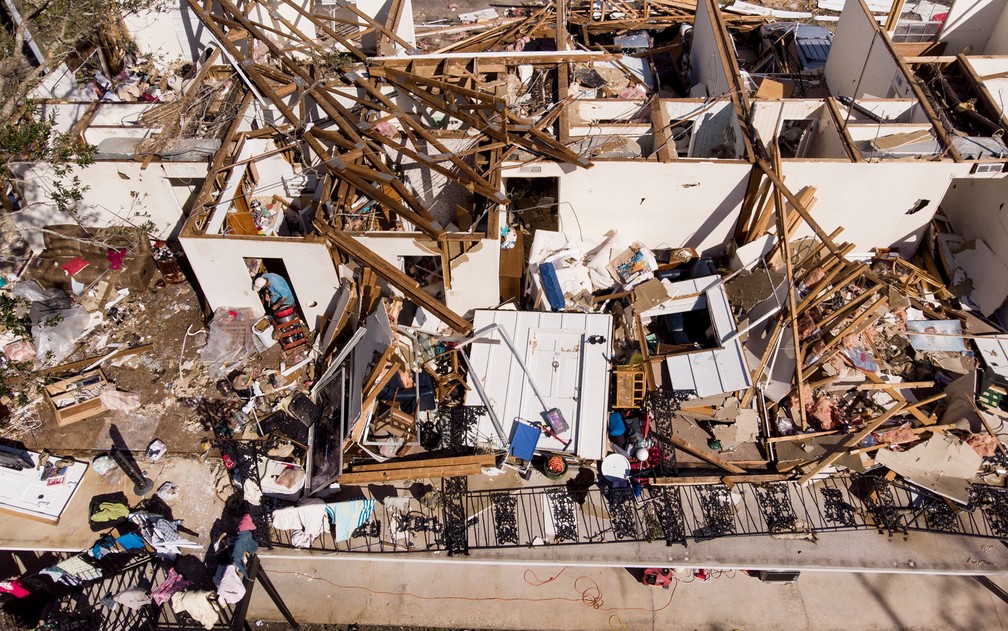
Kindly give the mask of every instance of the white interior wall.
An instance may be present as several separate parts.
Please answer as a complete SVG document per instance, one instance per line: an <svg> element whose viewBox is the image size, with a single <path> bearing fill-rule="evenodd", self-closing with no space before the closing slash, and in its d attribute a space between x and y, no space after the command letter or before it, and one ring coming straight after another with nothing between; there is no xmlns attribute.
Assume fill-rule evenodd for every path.
<svg viewBox="0 0 1008 631"><path fill-rule="evenodd" d="M494 307L499 304L499 239L484 239L467 253L452 262L451 277L452 288L445 292L445 305L462 316L474 309ZM437 244L418 234L414 237L401 234L387 237L353 235L356 240L401 270L403 256L423 256L438 255Z"/></svg>
<svg viewBox="0 0 1008 631"><path fill-rule="evenodd" d="M413 18L412 0L404 0L401 4L400 20L398 28L395 32L398 37L409 43L412 47L416 48L415 28ZM380 24L386 24L389 12L394 0L356 0L356 5L359 10L372 17ZM364 48L369 49L377 48L377 33L371 33L364 36L361 43ZM397 50L402 50L401 46L396 44Z"/></svg>
<svg viewBox="0 0 1008 631"><path fill-rule="evenodd" d="M61 103L42 102L40 105L41 116L46 118L50 116L54 116L55 126L55 130L61 133L68 133L73 126L84 114L93 103L91 102Z"/></svg>
<svg viewBox="0 0 1008 631"><path fill-rule="evenodd" d="M699 0L697 4L690 53L690 62L692 87L703 86L699 95L691 93L691 96L710 97L716 97L728 93L730 89L727 70L718 49L713 19L706 0Z"/></svg>
<svg viewBox="0 0 1008 631"><path fill-rule="evenodd" d="M915 99L858 99L857 104L862 107L893 123L928 123L927 117ZM838 102L838 107L842 119L846 119L853 123L858 122L874 123L869 117Z"/></svg>
<svg viewBox="0 0 1008 631"><path fill-rule="evenodd" d="M661 104L665 110L667 118L671 121L676 121L698 119L703 113L711 108L716 106L719 101L710 101L703 99L662 99Z"/></svg>
<svg viewBox="0 0 1008 631"><path fill-rule="evenodd" d="M1002 115L1008 113L1008 56L969 56L965 58L969 65L979 77L992 77L983 81L983 85L990 93L996 109ZM1007 22L1004 28L1008 28Z"/></svg>
<svg viewBox="0 0 1008 631"><path fill-rule="evenodd" d="M262 30L264 35L282 48L290 48L289 52L293 57L305 59L309 57L303 51L295 48L304 40L313 41L317 39L316 26L310 19L285 2L268 3L268 9L261 4L256 3L248 16L251 21L271 27L276 31ZM307 7L309 14L313 4L312 0L304 0L301 4L303 9ZM277 32L290 35L281 37Z"/></svg>
<svg viewBox="0 0 1008 631"><path fill-rule="evenodd" d="M30 97L35 100L58 99L69 101L95 101L98 97L94 90L78 84L72 71L65 62L60 62L52 71L42 77L41 81L31 92Z"/></svg>
<svg viewBox="0 0 1008 631"><path fill-rule="evenodd" d="M282 258L291 285L308 326L314 330L318 325L318 318L323 316L340 285L339 277L326 244L294 239L216 237L180 237L180 242L202 290L212 310L221 307L248 307L258 314L264 314L262 302L252 287L252 281L243 258Z"/></svg>
<svg viewBox="0 0 1008 631"><path fill-rule="evenodd" d="M124 17L124 22L141 53L161 57L167 62L180 58L190 61L195 61L206 46L214 41L213 36L191 9L186 0L174 0L163 11L149 10L130 15Z"/></svg>
<svg viewBox="0 0 1008 631"><path fill-rule="evenodd" d="M567 165L544 163L504 171L504 177L559 177L559 231L581 239L598 237L615 230L651 247L692 247L707 253L716 253L722 250L737 221L751 167L747 163L684 161L665 163L634 161L598 161L592 169L575 169Z"/></svg>
<svg viewBox="0 0 1008 631"><path fill-rule="evenodd" d="M847 2L838 22L824 70L825 77L832 95L859 98L867 95L882 98L908 95L909 88L889 50L883 41L884 35L872 16L864 10L861 2L852 0Z"/></svg>
<svg viewBox="0 0 1008 631"><path fill-rule="evenodd" d="M138 125L141 115L156 105L151 103L101 102L96 109L90 124L92 126L131 126Z"/></svg>
<svg viewBox="0 0 1008 631"><path fill-rule="evenodd" d="M745 154L743 136L733 104L728 98L716 102L710 107L698 114L696 122L693 127L690 142L689 157L706 159L715 158L723 159L728 158L742 158ZM723 149L729 146L733 150L729 153L725 153Z"/></svg>
<svg viewBox="0 0 1008 631"><path fill-rule="evenodd" d="M470 206L472 197L463 185L443 174L390 148L388 153L393 163L400 164L405 182L411 187L415 195L438 223L445 227L454 224L457 220L457 206ZM476 142L474 138L451 138L443 137L438 140L448 152L459 154L472 148ZM436 155L442 152L435 147L424 143L417 149L410 140L400 139L401 144L412 147L421 154ZM441 165L453 168L447 160L440 160ZM463 158L471 165L471 158Z"/></svg>
<svg viewBox="0 0 1008 631"><path fill-rule="evenodd" d="M606 122L638 120L649 120L649 113L647 107L642 107L639 101L611 99L593 99L591 100L580 100L573 103L569 109L571 124Z"/></svg>
<svg viewBox="0 0 1008 631"><path fill-rule="evenodd" d="M836 126L833 117L829 114L827 106L823 105L817 112L818 124L816 133L809 145L806 157L821 159L849 159L845 147L845 142Z"/></svg>
<svg viewBox="0 0 1008 631"><path fill-rule="evenodd" d="M958 234L968 241L980 239L985 242L1002 265L1008 266L1008 218L1005 208L1008 203L1008 178L957 178L953 180L945 197L941 202L941 207ZM975 287L976 291L985 292L985 287ZM1003 309L1000 314L1002 318L1008 316Z"/></svg>
<svg viewBox="0 0 1008 631"><path fill-rule="evenodd" d="M797 120L809 118L823 106L823 101L811 99L795 99L789 100L755 101L750 108L750 125L756 130L758 137L769 146L784 120Z"/></svg>
<svg viewBox="0 0 1008 631"><path fill-rule="evenodd" d="M587 137L592 136L621 136L634 138L638 138L644 135L649 134L654 130L651 124L645 125L604 125L582 126L572 126L570 129L570 135L574 137L581 136Z"/></svg>
<svg viewBox="0 0 1008 631"><path fill-rule="evenodd" d="M952 179L969 173L970 165L949 162L893 161L870 163L856 163L801 161L784 161L783 168L786 183L793 192L810 185L816 188L816 202L810 212L827 234L842 226L844 230L836 241L855 243L855 253L866 253L876 247L896 247L905 256L909 256L917 249L922 234L945 194ZM930 200L927 206L911 215L906 213L921 199ZM811 236L811 229L803 224L797 236Z"/></svg>
<svg viewBox="0 0 1008 631"><path fill-rule="evenodd" d="M932 129L931 125L925 124L850 124L847 128L852 140L856 141L865 140L874 140L889 135L920 131L929 131Z"/></svg>
<svg viewBox="0 0 1008 631"><path fill-rule="evenodd" d="M147 139L158 130L140 127L89 127L84 134L84 138L87 143L97 146L103 141L109 139Z"/></svg>
<svg viewBox="0 0 1008 631"><path fill-rule="evenodd" d="M180 221L183 209L178 202L168 177L206 177L207 163L186 163L186 167L169 163L153 163L143 170L139 162L123 162L97 162L83 169L75 168L74 172L88 188L82 192L79 215L82 224L91 227L131 224L138 225L150 220L154 226L152 237L168 238ZM73 223L73 219L59 211L49 197L49 192L55 179L51 166L43 163L16 163L11 166L12 171L20 181L26 205L17 215L17 226L25 230L26 239L36 253L44 248L42 234L37 229L47 225Z"/></svg>
<svg viewBox="0 0 1008 631"><path fill-rule="evenodd" d="M1008 55L1008 0L1002 0L1003 7L995 25L987 42L982 51L984 55Z"/></svg>
<svg viewBox="0 0 1008 631"><path fill-rule="evenodd" d="M1008 34L998 32L998 28L1004 26L1005 10L1008 5L1008 0L954 0L937 39L947 44L944 54L953 55L961 53L969 45L974 53L999 54L987 50L990 40L994 39L994 46L997 47L1002 40L1008 41Z"/></svg>

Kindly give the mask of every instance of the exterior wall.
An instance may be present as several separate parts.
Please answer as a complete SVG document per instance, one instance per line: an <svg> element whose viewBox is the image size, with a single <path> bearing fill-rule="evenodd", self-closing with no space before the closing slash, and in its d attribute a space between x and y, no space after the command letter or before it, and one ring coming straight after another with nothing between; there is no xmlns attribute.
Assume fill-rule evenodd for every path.
<svg viewBox="0 0 1008 631"><path fill-rule="evenodd" d="M314 330L318 325L318 319L325 314L340 285L339 277L327 247L324 243L297 239L213 237L183 237L179 239L201 289L212 310L221 307L249 307L259 314L265 313L260 299L252 287L252 280L244 261L245 258L282 258L292 288L309 327Z"/></svg>
<svg viewBox="0 0 1008 631"><path fill-rule="evenodd" d="M952 179L968 174L970 165L947 162L908 162L892 161L872 163L849 163L805 161L783 161L783 174L787 185L794 193L806 185L816 187L816 202L811 211L813 217L827 233L843 228L838 240L855 243L855 253L867 253L874 247L895 247L906 257L917 249L924 231L937 209ZM910 215L906 213L921 199L930 200L926 207ZM797 236L812 235L811 229L803 224Z"/></svg>
<svg viewBox="0 0 1008 631"><path fill-rule="evenodd" d="M154 224L153 237L167 238L177 231L183 211L169 178L192 180L194 185L206 176L208 166L205 162L195 163L152 163L144 170L138 162L97 162L84 169L75 169L76 174L87 188L79 205L79 217L83 225L94 227L129 224L139 225L149 220ZM51 166L43 163L15 163L10 168L20 181L25 203L24 208L17 213L17 226L25 231L25 238L36 253L43 249L43 236L37 229L52 224L72 223L73 219L59 211L49 197L51 184L54 178Z"/></svg>
<svg viewBox="0 0 1008 631"><path fill-rule="evenodd" d="M599 237L616 230L653 248L689 246L706 253L720 252L733 231L739 215L751 167L748 163L679 161L667 163L637 161L629 162L598 161L591 169L576 169L572 166L547 163L534 165L541 171L533 174L520 169L504 170L505 177L550 176L559 177L558 203L560 231L584 239Z"/></svg>

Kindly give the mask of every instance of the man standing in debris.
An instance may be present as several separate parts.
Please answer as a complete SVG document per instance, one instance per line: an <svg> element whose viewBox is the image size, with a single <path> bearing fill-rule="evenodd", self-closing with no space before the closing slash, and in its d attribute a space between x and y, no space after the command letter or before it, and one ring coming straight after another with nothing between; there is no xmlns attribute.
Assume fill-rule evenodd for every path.
<svg viewBox="0 0 1008 631"><path fill-rule="evenodd" d="M253 287L257 292L261 293L266 289L268 302L270 308L274 314L284 311L294 306L294 298L293 293L287 281L280 275L273 273L264 273L255 279Z"/></svg>

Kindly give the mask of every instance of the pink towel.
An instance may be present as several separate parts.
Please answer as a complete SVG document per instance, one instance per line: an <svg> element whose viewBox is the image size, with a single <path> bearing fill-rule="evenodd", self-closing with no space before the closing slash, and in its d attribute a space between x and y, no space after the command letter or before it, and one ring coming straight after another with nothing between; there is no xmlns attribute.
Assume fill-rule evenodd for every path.
<svg viewBox="0 0 1008 631"><path fill-rule="evenodd" d="M238 532L247 531L252 531L256 530L256 526L253 521L249 514L245 514L241 520L238 526Z"/></svg>

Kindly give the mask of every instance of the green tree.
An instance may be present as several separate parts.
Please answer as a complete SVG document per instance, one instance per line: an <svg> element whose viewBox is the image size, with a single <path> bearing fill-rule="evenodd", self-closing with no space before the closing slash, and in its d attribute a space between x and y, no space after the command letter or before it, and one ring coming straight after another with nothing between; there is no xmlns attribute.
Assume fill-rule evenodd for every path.
<svg viewBox="0 0 1008 631"><path fill-rule="evenodd" d="M120 17L147 11L162 11L167 5L167 0L10 0L15 6L21 19L11 17L9 28L0 28L0 122L10 122L21 111L26 99L48 73L74 52L87 49L94 44L99 33L116 23ZM23 54L25 43L30 40L40 49L45 58L41 64Z"/></svg>

